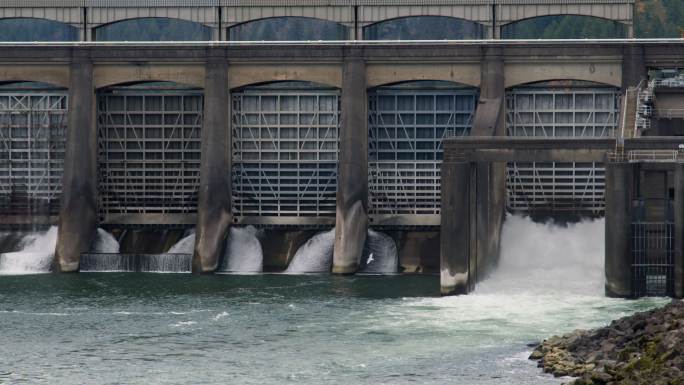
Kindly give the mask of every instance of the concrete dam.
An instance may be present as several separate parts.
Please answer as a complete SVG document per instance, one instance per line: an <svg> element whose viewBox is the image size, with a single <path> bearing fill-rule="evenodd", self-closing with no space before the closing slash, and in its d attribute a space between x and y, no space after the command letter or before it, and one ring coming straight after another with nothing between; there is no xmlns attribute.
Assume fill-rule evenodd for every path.
<svg viewBox="0 0 684 385"><path fill-rule="evenodd" d="M684 48L680 40L634 40L630 1L602 1L589 8L574 0L561 7L495 2L494 6L467 3L433 6L433 13L462 17L476 24L471 40L384 41L380 23L425 12L404 5L378 5L365 2L318 4L286 8L207 2L197 13L183 7L110 7L78 1L58 7L3 7L4 17L42 17L65 23L77 42L0 43L0 226L13 229L57 226L54 271L100 270L108 263L120 271L168 270L207 273L218 271L323 272L342 274L373 272L368 261L386 259L396 272L440 274L442 294L467 294L499 264L501 228L507 212L566 221L605 217L606 239L605 267L606 295L624 297L652 295L684 296L684 169L680 136L684 106L684 76L680 71ZM622 25L627 39L542 41L501 40L510 24L532 17L575 12L573 6L590 16L610 19ZM203 42L106 42L110 25L135 18L172 16L205 25ZM247 24L286 12L290 16L328 18L343 26L336 41L254 41ZM237 254L253 256L252 262L230 259ZM117 247L94 246L111 244L101 231L116 239ZM312 252L327 256L324 261L310 261Z"/></svg>

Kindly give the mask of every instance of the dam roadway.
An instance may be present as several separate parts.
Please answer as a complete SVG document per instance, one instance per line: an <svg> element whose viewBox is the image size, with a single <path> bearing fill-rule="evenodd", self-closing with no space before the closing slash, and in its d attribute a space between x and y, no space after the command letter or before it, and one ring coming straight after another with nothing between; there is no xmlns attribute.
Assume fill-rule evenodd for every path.
<svg viewBox="0 0 684 385"><path fill-rule="evenodd" d="M509 136L517 115L531 112L510 101L535 95L553 95L555 115L591 113L592 129L600 127L606 132L594 136L614 137L625 121L625 93L645 80L649 69L680 68L684 50L681 40L625 40L467 41L376 41L308 42L0 43L0 83L38 82L50 85L64 128L62 142L62 158L55 163L57 177L48 178L48 199L58 207L50 215L30 216L28 222L59 223L57 260L60 271L76 271L81 253L88 251L98 225L119 226L198 226L193 267L194 272L215 271L222 242L232 224L299 228L336 227L334 272L346 274L355 272L369 225L388 229L437 228L445 223L439 212L445 197L440 195L441 137L456 135L487 137ZM506 207L506 167L500 162L477 165L477 194L485 197L469 215L484 219L476 223L489 237L480 255L497 254L498 236ZM0 217L4 225L27 223L27 214L18 209ZM425 126L442 128L427 139L416 132ZM422 82L422 86L407 90L392 85ZM291 85L288 89L260 86L276 83ZM599 203L588 210L600 215L604 209ZM562 106L569 91L574 104ZM29 88L11 92L27 94L38 92ZM389 139L385 133L390 125L395 132ZM17 146L10 152L32 153ZM483 274L493 262L482 262ZM426 92L434 104L424 104ZM591 199L602 201L602 191ZM395 100L389 110L382 105ZM459 86L444 89L443 83ZM593 101L581 106L580 99ZM2 138L6 144L17 140ZM443 100L449 107L437 106Z"/></svg>

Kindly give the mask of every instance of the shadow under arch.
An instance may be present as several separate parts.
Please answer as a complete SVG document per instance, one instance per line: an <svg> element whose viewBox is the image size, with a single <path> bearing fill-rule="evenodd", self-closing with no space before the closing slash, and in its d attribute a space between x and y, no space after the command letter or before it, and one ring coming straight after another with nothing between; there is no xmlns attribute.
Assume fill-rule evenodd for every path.
<svg viewBox="0 0 684 385"><path fill-rule="evenodd" d="M94 29L94 40L99 41L208 41L212 39L212 30L209 26L196 22L183 19L159 17L143 17L141 18L133 18L114 21L110 23L101 25Z"/></svg>
<svg viewBox="0 0 684 385"><path fill-rule="evenodd" d="M97 115L99 215L104 222L118 223L122 220L139 224L141 215L154 214L178 215L196 213L200 179L201 137L203 118L203 92L201 88L171 82L155 81L122 83L100 88L96 91Z"/></svg>
<svg viewBox="0 0 684 385"><path fill-rule="evenodd" d="M501 35L502 39L600 39L623 38L627 37L627 26L621 22L595 16L575 14L558 14L533 17L519 20L506 24L502 26Z"/></svg>
<svg viewBox="0 0 684 385"><path fill-rule="evenodd" d="M363 27L363 36L364 40L462 40L483 39L487 37L487 30L485 25L464 19L448 16L437 16L426 15L422 16L406 16L385 20Z"/></svg>
<svg viewBox="0 0 684 385"><path fill-rule="evenodd" d="M4 18L0 20L0 41L13 42L53 41L79 41L79 29L69 24L49 19L35 18Z"/></svg>
<svg viewBox="0 0 684 385"><path fill-rule="evenodd" d="M309 17L293 16L279 16L253 20L238 24L229 28L229 40L234 41L286 41L349 40L349 28L337 22L329 20Z"/></svg>

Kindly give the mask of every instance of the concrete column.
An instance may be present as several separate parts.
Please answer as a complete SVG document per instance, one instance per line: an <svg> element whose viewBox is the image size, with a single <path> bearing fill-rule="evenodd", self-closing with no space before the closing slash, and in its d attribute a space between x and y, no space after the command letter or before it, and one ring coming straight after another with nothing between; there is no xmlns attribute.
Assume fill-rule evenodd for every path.
<svg viewBox="0 0 684 385"><path fill-rule="evenodd" d="M631 265L632 261L631 246L632 241L631 226L632 221L633 165L625 162L620 163L608 162L606 166L605 177L605 198L606 202L605 215L605 294L610 297L632 297L632 272Z"/></svg>
<svg viewBox="0 0 684 385"><path fill-rule="evenodd" d="M356 271L366 238L368 225L367 207L368 195L368 129L366 80L365 63L360 56L346 56L343 65L343 80L341 102L341 124L339 136L339 158L336 224L333 264L333 273L342 274L350 274Z"/></svg>
<svg viewBox="0 0 684 385"><path fill-rule="evenodd" d="M647 78L647 70L644 56L643 47L638 45L626 45L623 49L622 72L622 90L623 94L629 87L637 86L641 80Z"/></svg>
<svg viewBox="0 0 684 385"><path fill-rule="evenodd" d="M200 175L200 186L198 200L198 217L195 248L193 259L193 272L197 274L214 272L217 268L232 219L231 208L231 165L230 149L232 138L230 123L230 111L228 69L225 51L218 49L211 51L205 68L204 106L202 138L202 149Z"/></svg>
<svg viewBox="0 0 684 385"><path fill-rule="evenodd" d="M676 162L674 172L674 190L675 195L674 214L675 227L674 236L674 296L677 298L684 298L684 163Z"/></svg>
<svg viewBox="0 0 684 385"><path fill-rule="evenodd" d="M471 199L470 194L471 166L468 162L448 163L444 162L441 168L441 223L440 246L440 286L442 295L454 295L467 294L472 286L470 274L470 261L471 249L470 244L471 232L470 223L471 211L470 207Z"/></svg>
<svg viewBox="0 0 684 385"><path fill-rule="evenodd" d="M477 211L476 220L476 250L477 269L470 272L478 272L473 280L482 280L498 264L500 235L505 213L506 187L506 163L477 163L476 192L477 199L475 206ZM472 131L472 136L502 136L506 135L505 122L505 97L504 64L502 51L498 48L487 48L483 54L481 69L481 85L480 96Z"/></svg>
<svg viewBox="0 0 684 385"><path fill-rule="evenodd" d="M93 83L93 66L88 57L74 57L70 69L70 76L68 110L68 125L66 143L62 192L57 244L55 254L55 272L73 272L78 271L81 253L89 251L95 236L98 222L97 211L97 130L95 122L95 97ZM82 53L76 50L75 55Z"/></svg>

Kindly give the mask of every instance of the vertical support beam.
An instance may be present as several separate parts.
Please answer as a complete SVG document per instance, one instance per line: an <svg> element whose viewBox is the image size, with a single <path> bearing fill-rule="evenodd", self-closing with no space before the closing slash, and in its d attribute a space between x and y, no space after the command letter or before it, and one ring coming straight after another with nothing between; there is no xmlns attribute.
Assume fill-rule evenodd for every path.
<svg viewBox="0 0 684 385"><path fill-rule="evenodd" d="M632 164L625 162L607 162L605 174L605 198L606 202L605 213L605 294L610 297L632 297L632 252L631 248L632 240L631 226L632 222L632 196L634 171Z"/></svg>
<svg viewBox="0 0 684 385"><path fill-rule="evenodd" d="M471 165L467 162L448 162L444 161L441 168L441 224L440 247L440 287L442 295L454 295L467 294L471 288L470 265L471 250L470 243L471 232L470 225L470 198Z"/></svg>
<svg viewBox="0 0 684 385"><path fill-rule="evenodd" d="M623 95L628 88L637 86L641 80L646 78L647 72L644 55L643 46L632 44L624 45L623 51L622 70L622 91Z"/></svg>
<svg viewBox="0 0 684 385"><path fill-rule="evenodd" d="M200 186L198 200L198 218L195 251L193 257L193 273L197 274L214 272L217 268L232 219L231 208L231 165L230 149L232 138L230 123L230 111L228 69L225 51L219 48L210 49L205 69L204 108L202 138L202 149L200 175Z"/></svg>
<svg viewBox="0 0 684 385"><path fill-rule="evenodd" d="M76 50L70 66L70 76L68 110L68 127L65 154L62 194L57 243L55 253L55 270L59 272L73 272L78 271L81 253L89 251L95 236L98 222L97 211L97 132L95 121L95 97L93 83L93 65L85 51Z"/></svg>
<svg viewBox="0 0 684 385"><path fill-rule="evenodd" d="M341 121L339 147L339 159L335 239L333 263L333 274L351 274L356 271L366 238L368 225L367 207L368 197L368 144L366 74L365 63L359 51L350 50L345 57L343 65L343 79L341 101Z"/></svg>
<svg viewBox="0 0 684 385"><path fill-rule="evenodd" d="M674 239L674 298L684 298L684 163L676 161L674 171L674 187L675 199L674 210L675 208L674 217L675 224Z"/></svg>
<svg viewBox="0 0 684 385"><path fill-rule="evenodd" d="M473 280L481 280L496 267L499 257L500 234L505 214L506 190L506 163L477 163L477 201L475 205L477 212L477 274ZM500 48L487 47L483 53L481 68L481 83L480 98L473 128L473 136L505 136L506 132L505 121L505 87L503 54Z"/></svg>

